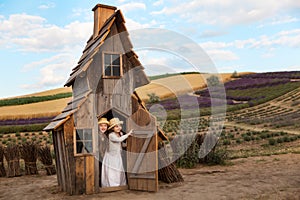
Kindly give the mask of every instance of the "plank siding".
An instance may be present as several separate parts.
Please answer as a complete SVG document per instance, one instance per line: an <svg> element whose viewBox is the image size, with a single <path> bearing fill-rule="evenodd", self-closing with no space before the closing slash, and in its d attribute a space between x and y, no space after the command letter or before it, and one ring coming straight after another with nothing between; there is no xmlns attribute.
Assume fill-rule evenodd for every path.
<svg viewBox="0 0 300 200"><path fill-rule="evenodd" d="M95 178L94 175L94 163L95 161L94 156L87 156L85 157L86 159L85 173L86 175L86 194L93 194L95 189L94 188L95 184L94 179Z"/></svg>
<svg viewBox="0 0 300 200"><path fill-rule="evenodd" d="M75 194L75 178L76 174L75 169L74 147L74 135L74 121L72 116L64 125L64 132L66 151L66 165L68 173L66 174L68 174L67 178L68 178L67 184L69 185L68 192L70 194Z"/></svg>
<svg viewBox="0 0 300 200"><path fill-rule="evenodd" d="M86 189L85 178L84 165L85 161L85 157L76 157L75 160L75 168L76 174L75 181L75 185L76 191L75 189L75 194L84 194Z"/></svg>
<svg viewBox="0 0 300 200"><path fill-rule="evenodd" d="M57 179L58 183L59 186L61 191L63 191L63 187L62 174L61 170L62 170L60 161L59 157L60 158L59 154L60 154L58 143L57 134L58 136L58 131L53 131L52 134L53 143L55 156L55 163L57 175Z"/></svg>

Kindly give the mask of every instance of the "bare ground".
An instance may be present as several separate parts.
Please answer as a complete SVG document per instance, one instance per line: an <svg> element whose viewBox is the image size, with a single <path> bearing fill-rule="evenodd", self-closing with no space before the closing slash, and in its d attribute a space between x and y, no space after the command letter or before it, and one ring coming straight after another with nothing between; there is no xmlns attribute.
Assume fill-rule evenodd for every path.
<svg viewBox="0 0 300 200"><path fill-rule="evenodd" d="M300 199L300 154L285 154L278 155L254 157L232 160L232 165L222 166L208 166L200 165L193 169L180 169L186 182L179 184L168 184L160 183L160 188L157 193L153 193L134 191L129 190L116 192L88 195L71 196L59 191L56 180L56 176L36 175L38 176L24 176L12 178L0 178L0 199L10 200L11 199L45 199L49 200L60 199L65 199L69 200L74 199L101 199L144 200L148 199L163 200L175 200L228 199Z"/></svg>

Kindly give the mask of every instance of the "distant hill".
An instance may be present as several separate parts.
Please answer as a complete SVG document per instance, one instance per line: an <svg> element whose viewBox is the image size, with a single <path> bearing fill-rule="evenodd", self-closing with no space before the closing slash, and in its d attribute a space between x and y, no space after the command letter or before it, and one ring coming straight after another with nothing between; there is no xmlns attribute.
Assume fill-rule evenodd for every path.
<svg viewBox="0 0 300 200"><path fill-rule="evenodd" d="M189 92L206 87L205 82L206 78L211 75L206 74L190 73L180 74L168 76L169 75L162 75L163 78L155 79L149 84L145 86L141 87L136 90L140 97L144 100L149 99L148 94L153 93L158 96L162 99ZM0 120L11 119L36 118L37 117L47 117L54 116L63 110L63 109L71 99L71 97L67 98L63 98L55 100L33 103L22 105L6 106L0 107ZM12 97L8 99L28 97L43 96L53 95L70 92L72 91L71 88L58 88L54 89L20 96ZM225 73L220 75L221 82L225 82L231 79L231 73Z"/></svg>
<svg viewBox="0 0 300 200"><path fill-rule="evenodd" d="M247 125L247 123L254 124L257 126L274 128L285 127L291 130L299 125L295 122L300 119L300 114L298 111L300 103L299 89L300 81L300 75L298 72L266 73L252 73L247 72L237 74L233 79L231 73L218 74L219 82L224 83L226 92L227 106L227 111L235 111L228 114L230 116L227 120ZM167 112L169 119L178 119L180 112L176 98L184 100L183 106L188 110L186 117L196 117L194 111L193 105L188 102L192 96L197 97L201 111L201 115L205 115L210 113L210 95L217 97L214 93L218 94L218 91L207 91L206 80L214 75L212 74L185 73L183 74L168 74L150 77L151 83L135 90L141 98L147 102L150 94L157 96L160 100L159 104L164 107ZM0 106L0 128L3 133L10 132L18 132L26 129L39 131L45 125L54 117L59 114L71 99L73 97L65 97L58 94L71 94L71 88L56 88L58 89L49 90L31 94L9 98L9 100L23 99L28 100L24 105ZM36 103L30 103L32 98L40 97ZM262 115L265 120L257 121L256 117L260 118ZM245 115L238 113L239 109L242 113L247 112ZM270 107L266 111L263 107ZM146 104L151 107L151 102ZM273 117L272 113L277 113ZM282 120L286 117L288 120ZM261 114L256 116L255 113ZM46 99L50 96L50 100ZM254 118L250 118L253 114ZM274 111L279 109L279 112ZM272 123L276 121L276 124Z"/></svg>

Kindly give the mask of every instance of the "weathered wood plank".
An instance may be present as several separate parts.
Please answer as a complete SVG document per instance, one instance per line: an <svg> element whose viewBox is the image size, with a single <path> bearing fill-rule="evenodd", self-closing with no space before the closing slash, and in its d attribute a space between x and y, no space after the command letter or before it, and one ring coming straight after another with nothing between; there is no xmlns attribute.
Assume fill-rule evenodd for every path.
<svg viewBox="0 0 300 200"><path fill-rule="evenodd" d="M64 139L63 135L63 131L62 130L58 132L57 137L57 144L59 155L59 162L60 166L59 167L61 170L61 176L62 190L66 192L67 191L66 184L66 176L65 171L66 173L65 164L65 154L63 150L64 150L63 148L64 144L63 137Z"/></svg>
<svg viewBox="0 0 300 200"><path fill-rule="evenodd" d="M83 157L77 157L75 158L76 168L75 166L76 170L75 187L76 189L75 194L81 194L85 193L85 179L84 166L85 158Z"/></svg>
<svg viewBox="0 0 300 200"><path fill-rule="evenodd" d="M66 164L67 168L66 168L68 172L67 171L68 176L67 177L68 179L67 184L69 185L68 192L70 194L75 194L75 174L76 176L75 167L74 148L74 135L75 133L73 116L64 124L64 134L66 150Z"/></svg>
<svg viewBox="0 0 300 200"><path fill-rule="evenodd" d="M57 174L57 178L58 184L61 190L63 190L63 183L62 178L61 165L59 157L60 152L59 151L57 137L58 131L53 131L52 134L53 144L55 155L55 162Z"/></svg>
<svg viewBox="0 0 300 200"><path fill-rule="evenodd" d="M85 171L86 175L86 194L93 194L94 192L94 185L95 187L94 178L94 160L95 162L94 156L86 156L86 167Z"/></svg>

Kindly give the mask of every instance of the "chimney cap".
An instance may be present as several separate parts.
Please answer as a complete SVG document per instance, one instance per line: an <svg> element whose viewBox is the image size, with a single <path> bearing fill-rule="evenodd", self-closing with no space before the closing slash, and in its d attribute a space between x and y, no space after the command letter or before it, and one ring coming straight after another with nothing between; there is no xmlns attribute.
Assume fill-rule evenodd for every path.
<svg viewBox="0 0 300 200"><path fill-rule="evenodd" d="M91 10L94 11L99 7L106 8L114 10L118 9L114 6L113 6L102 4L98 4Z"/></svg>

